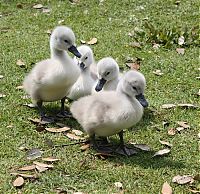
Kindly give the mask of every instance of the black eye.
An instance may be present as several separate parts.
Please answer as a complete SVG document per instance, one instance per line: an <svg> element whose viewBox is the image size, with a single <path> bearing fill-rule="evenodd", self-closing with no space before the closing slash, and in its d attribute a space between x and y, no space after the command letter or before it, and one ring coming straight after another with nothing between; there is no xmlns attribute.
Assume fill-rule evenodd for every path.
<svg viewBox="0 0 200 194"><path fill-rule="evenodd" d="M64 40L65 43L69 43L69 41L68 40Z"/></svg>
<svg viewBox="0 0 200 194"><path fill-rule="evenodd" d="M137 88L133 86L132 87L133 89L137 91Z"/></svg>
<svg viewBox="0 0 200 194"><path fill-rule="evenodd" d="M89 59L87 58L89 57L85 57L85 60Z"/></svg>
<svg viewBox="0 0 200 194"><path fill-rule="evenodd" d="M110 73L111 72L107 72L106 75L109 75Z"/></svg>

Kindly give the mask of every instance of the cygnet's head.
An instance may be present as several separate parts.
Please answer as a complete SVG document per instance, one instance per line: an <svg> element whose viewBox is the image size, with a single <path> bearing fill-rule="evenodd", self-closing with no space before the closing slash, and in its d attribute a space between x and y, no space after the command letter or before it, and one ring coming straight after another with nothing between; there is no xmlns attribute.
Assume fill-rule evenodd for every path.
<svg viewBox="0 0 200 194"><path fill-rule="evenodd" d="M87 68L94 62L94 58L92 49L88 46L84 45L82 45L78 47L78 50L81 55L81 57L78 61L78 65L79 65L81 70L89 69Z"/></svg>
<svg viewBox="0 0 200 194"><path fill-rule="evenodd" d="M103 90L102 89L106 82L113 80L117 78L118 78L119 74L119 67L117 63L114 59L110 57L108 57L101 59L97 64L97 68L98 80L99 80L95 88L96 92L97 91Z"/></svg>
<svg viewBox="0 0 200 194"><path fill-rule="evenodd" d="M69 27L63 26L57 26L53 31L51 35L50 42L51 49L52 48L54 48L58 50L67 50L74 54L76 57L80 58L81 56L81 54L80 54L75 46L75 36L73 32Z"/></svg>
<svg viewBox="0 0 200 194"><path fill-rule="evenodd" d="M131 70L126 73L120 81L118 85L117 90L120 90L125 93L130 97L135 96L135 97L140 103L143 107L147 107L148 105L148 103L144 96L145 86L146 88L146 82L145 78L143 74L137 71L133 70Z"/></svg>

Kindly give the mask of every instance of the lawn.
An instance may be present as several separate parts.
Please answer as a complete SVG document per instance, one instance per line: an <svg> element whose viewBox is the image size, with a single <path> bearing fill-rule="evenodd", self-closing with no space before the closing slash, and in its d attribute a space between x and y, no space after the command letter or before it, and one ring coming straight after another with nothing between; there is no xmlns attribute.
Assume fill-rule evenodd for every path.
<svg viewBox="0 0 200 194"><path fill-rule="evenodd" d="M169 109L160 108L164 104L171 104L188 103L200 106L199 95L197 95L200 87L198 78L200 73L199 68L199 45L193 41L189 45L181 46L175 42L168 47L160 41L158 49L153 48L152 41L148 39L150 35L146 26L147 22L159 30L165 29L168 33L173 27L177 33L179 29L188 28L188 34L198 24L199 4L198 0L182 1L169 0L165 1L157 0L147 1L143 0L135 1L125 0L121 1L109 0L100 1L96 0L80 0L76 3L61 0L43 1L0 0L0 58L1 68L0 91L1 95L0 102L1 106L0 119L0 193L28 193L56 193L56 189L59 188L67 193L73 193L79 191L85 193L133 193L137 194L160 193L163 183L167 181L173 189L174 193L191 193L190 189L200 190L200 183L196 180L190 184L180 185L172 182L172 178L177 175L195 175L200 174L200 151L198 134L200 126L200 113L198 108L185 108L177 107ZM66 137L63 133L52 133L45 131L39 132L35 130L35 125L28 120L28 118L38 118L38 111L22 105L26 103L31 103L30 99L22 99L25 94L23 90L16 89L22 82L26 74L33 66L37 62L50 56L49 45L49 36L46 30L51 30L59 24L70 26L76 34L78 46L81 40L89 40L95 36L99 42L91 46L94 51L96 60L107 56L111 56L116 59L121 68L127 70L125 63L128 58L138 58L142 59L140 70L145 76L147 80L146 96L150 105L144 114L143 120L132 129L127 130L125 134L125 141L147 144L152 148L150 152L139 151L137 155L130 157L125 157L117 155L106 159L95 156L95 150L80 151L81 144L48 148L47 139L57 145L67 144L76 142ZM43 151L43 157L53 156L61 160L54 163L54 168L44 172L38 173L39 178L35 180L31 179L25 179L25 184L20 188L15 188L12 184L16 177L10 174L23 166L34 163L26 158L26 151L20 149L21 145L29 149L38 148ZM169 155L152 158L155 151L165 148L158 140L164 140L173 144ZM177 121L187 122L190 127L172 135L167 134L169 129L178 127ZM49 114L57 112L61 104L54 102L45 105ZM69 118L61 121L68 126L81 130L81 128L75 120ZM51 10L47 14L40 9L34 9L33 5L40 3L46 8ZM184 47L185 54L178 54L176 48ZM141 48L129 45L135 41L140 43ZM123 189L116 188L115 182L123 183ZM26 65L21 67L15 63L21 59ZM164 75L156 75L152 72L159 69ZM117 144L118 136L110 138ZM34 161L41 161L40 157ZM55 128L55 124L49 126ZM2 94L7 95L2 98ZM164 126L163 122L168 122ZM142 33L133 33L135 31Z"/></svg>

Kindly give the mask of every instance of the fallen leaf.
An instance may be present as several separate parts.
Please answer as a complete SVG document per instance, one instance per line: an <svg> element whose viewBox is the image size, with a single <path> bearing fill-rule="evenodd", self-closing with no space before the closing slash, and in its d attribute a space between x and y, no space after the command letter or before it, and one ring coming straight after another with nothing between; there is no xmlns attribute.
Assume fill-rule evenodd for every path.
<svg viewBox="0 0 200 194"><path fill-rule="evenodd" d="M20 90L24 88L21 84L20 86L18 86L15 88Z"/></svg>
<svg viewBox="0 0 200 194"><path fill-rule="evenodd" d="M199 107L192 104L186 103L184 104L177 104L178 107L189 108L197 108Z"/></svg>
<svg viewBox="0 0 200 194"><path fill-rule="evenodd" d="M173 145L166 141L159 140L159 142L163 145L165 145L169 147L172 147Z"/></svg>
<svg viewBox="0 0 200 194"><path fill-rule="evenodd" d="M172 182L175 183L182 184L180 185L190 183L194 181L193 176L189 175L184 175L182 176L178 175L174 177L173 176Z"/></svg>
<svg viewBox="0 0 200 194"><path fill-rule="evenodd" d="M97 38L92 38L91 40L86 43L89 45L93 45L97 43Z"/></svg>
<svg viewBox="0 0 200 194"><path fill-rule="evenodd" d="M42 158L43 161L52 162L58 161L61 160L54 157L48 157L46 158Z"/></svg>
<svg viewBox="0 0 200 194"><path fill-rule="evenodd" d="M64 131L68 131L71 129L68 127L63 127L61 128L45 128L47 131L55 133L66 132Z"/></svg>
<svg viewBox="0 0 200 194"><path fill-rule="evenodd" d="M97 152L99 153L95 153L95 156L99 157L99 158L104 160L105 159L109 157L113 157L115 156L109 153Z"/></svg>
<svg viewBox="0 0 200 194"><path fill-rule="evenodd" d="M52 168L55 167L51 164L47 164L35 161L33 163L38 166L46 168Z"/></svg>
<svg viewBox="0 0 200 194"><path fill-rule="evenodd" d="M73 133L78 136L80 136L84 134L82 131L73 129L72 132Z"/></svg>
<svg viewBox="0 0 200 194"><path fill-rule="evenodd" d="M38 106L36 105L31 103L27 104L29 103L25 103L25 104L22 105L25 106L26 106L30 108L34 108Z"/></svg>
<svg viewBox="0 0 200 194"><path fill-rule="evenodd" d="M155 73L153 74L160 76L164 74L165 73L160 72L162 71L158 69L152 72Z"/></svg>
<svg viewBox="0 0 200 194"><path fill-rule="evenodd" d="M199 135L197 135L200 140L200 133L197 134Z"/></svg>
<svg viewBox="0 0 200 194"><path fill-rule="evenodd" d="M17 177L13 182L13 186L16 187L20 187L24 184L24 180L23 177Z"/></svg>
<svg viewBox="0 0 200 194"><path fill-rule="evenodd" d="M176 129L174 128L169 128L168 131L168 135L171 135L172 136L176 134Z"/></svg>
<svg viewBox="0 0 200 194"><path fill-rule="evenodd" d="M160 45L155 43L153 45L154 50L155 49L159 49L160 47Z"/></svg>
<svg viewBox="0 0 200 194"><path fill-rule="evenodd" d="M20 59L18 60L17 60L16 64L21 67L25 67L25 63Z"/></svg>
<svg viewBox="0 0 200 194"><path fill-rule="evenodd" d="M175 129L179 132L185 129L183 128L185 127L178 127Z"/></svg>
<svg viewBox="0 0 200 194"><path fill-rule="evenodd" d="M85 40L81 40L79 41L83 44L86 44L86 41Z"/></svg>
<svg viewBox="0 0 200 194"><path fill-rule="evenodd" d="M34 118L28 118L28 120L35 124L39 124L41 121L41 120L37 118L33 119Z"/></svg>
<svg viewBox="0 0 200 194"><path fill-rule="evenodd" d="M161 193L164 194L172 194L173 190L172 192L172 187L166 182L165 182L162 187L162 189Z"/></svg>
<svg viewBox="0 0 200 194"><path fill-rule="evenodd" d="M27 151L28 149L25 145L21 145L18 149L22 151L25 151L23 150Z"/></svg>
<svg viewBox="0 0 200 194"><path fill-rule="evenodd" d="M200 190L189 189L190 192L200 194Z"/></svg>
<svg viewBox="0 0 200 194"><path fill-rule="evenodd" d="M41 4L37 4L32 7L35 9L39 9L43 8L43 5Z"/></svg>
<svg viewBox="0 0 200 194"><path fill-rule="evenodd" d="M75 192L72 194L84 194L86 193L80 192Z"/></svg>
<svg viewBox="0 0 200 194"><path fill-rule="evenodd" d="M178 121L177 124L185 129L190 128L190 125L186 124L188 123L183 121Z"/></svg>
<svg viewBox="0 0 200 194"><path fill-rule="evenodd" d="M166 109L170 109L176 107L176 105L174 104L163 104L161 107L161 108Z"/></svg>
<svg viewBox="0 0 200 194"><path fill-rule="evenodd" d="M2 75L0 75L0 79L4 78L4 76Z"/></svg>
<svg viewBox="0 0 200 194"><path fill-rule="evenodd" d="M2 98L6 97L6 95L1 93L0 94L0 98Z"/></svg>
<svg viewBox="0 0 200 194"><path fill-rule="evenodd" d="M184 55L185 51L185 49L183 48L177 48L176 50L178 54Z"/></svg>
<svg viewBox="0 0 200 194"><path fill-rule="evenodd" d="M82 140L85 139L79 136L74 135L76 134L69 133L64 134L70 139L75 140Z"/></svg>
<svg viewBox="0 0 200 194"><path fill-rule="evenodd" d="M24 178L34 178L34 179L38 178L37 174L31 174L17 173L11 173L11 175L20 176Z"/></svg>
<svg viewBox="0 0 200 194"><path fill-rule="evenodd" d="M120 182L116 182L114 183L115 187L117 187L118 189L122 189L123 187L122 183Z"/></svg>
<svg viewBox="0 0 200 194"><path fill-rule="evenodd" d="M183 45L185 41L185 40L184 36L180 36L178 39L178 43L179 45Z"/></svg>
<svg viewBox="0 0 200 194"><path fill-rule="evenodd" d="M139 149L145 151L150 151L151 149L148 145L144 144L139 144L131 143L130 141L130 144Z"/></svg>
<svg viewBox="0 0 200 194"><path fill-rule="evenodd" d="M132 70L137 70L138 71L140 69L141 63L142 60L139 58L134 59L130 58L132 59L127 59L126 64L126 66L130 68Z"/></svg>
<svg viewBox="0 0 200 194"><path fill-rule="evenodd" d="M153 157L158 156L164 156L168 154L169 152L170 154L170 149L164 149L157 151L153 156Z"/></svg>
<svg viewBox="0 0 200 194"><path fill-rule="evenodd" d="M90 144L86 144L82 146L79 148L83 151L87 150L90 146Z"/></svg>
<svg viewBox="0 0 200 194"><path fill-rule="evenodd" d="M50 13L52 11L50 9L46 8L41 11L44 13Z"/></svg>
<svg viewBox="0 0 200 194"><path fill-rule="evenodd" d="M9 126L6 126L6 128L13 128L15 126L11 125L7 125Z"/></svg>
<svg viewBox="0 0 200 194"><path fill-rule="evenodd" d="M37 167L34 165L27 165L29 166L25 166L18 169L19 170L24 171L28 171L33 170Z"/></svg>
<svg viewBox="0 0 200 194"><path fill-rule="evenodd" d="M138 42L133 42L129 44L131 45L129 46L136 48L141 48L141 44Z"/></svg>
<svg viewBox="0 0 200 194"><path fill-rule="evenodd" d="M59 20L58 23L59 24L63 23L65 21L63 20Z"/></svg>
<svg viewBox="0 0 200 194"><path fill-rule="evenodd" d="M163 121L162 124L164 128L167 126L169 126L170 123L166 121Z"/></svg>
<svg viewBox="0 0 200 194"><path fill-rule="evenodd" d="M200 90L195 94L198 96L200 96Z"/></svg>
<svg viewBox="0 0 200 194"><path fill-rule="evenodd" d="M33 160L38 158L41 157L42 153L42 151L41 150L37 148L34 148L30 150L27 152L27 159L29 160Z"/></svg>
<svg viewBox="0 0 200 194"><path fill-rule="evenodd" d="M52 31L51 30L47 30L46 33L49 35L51 35Z"/></svg>
<svg viewBox="0 0 200 194"><path fill-rule="evenodd" d="M36 169L40 172L44 172L44 171L48 170L48 168L36 165Z"/></svg>

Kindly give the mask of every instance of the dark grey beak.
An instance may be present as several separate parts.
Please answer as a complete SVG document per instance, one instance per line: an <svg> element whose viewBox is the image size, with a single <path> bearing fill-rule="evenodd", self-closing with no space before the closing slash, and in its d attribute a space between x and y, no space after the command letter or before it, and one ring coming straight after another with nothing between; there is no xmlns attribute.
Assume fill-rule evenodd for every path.
<svg viewBox="0 0 200 194"><path fill-rule="evenodd" d="M69 51L75 55L76 57L80 58L81 56L81 55L78 51L76 47L73 45L69 48L68 47L68 51Z"/></svg>
<svg viewBox="0 0 200 194"><path fill-rule="evenodd" d="M95 89L97 92L101 91L103 87L106 82L107 81L103 78L101 78L98 82L95 88Z"/></svg>
<svg viewBox="0 0 200 194"><path fill-rule="evenodd" d="M136 95L136 98L140 103L143 107L148 107L148 103L143 94L138 94L140 95Z"/></svg>
<svg viewBox="0 0 200 194"><path fill-rule="evenodd" d="M80 64L80 69L83 70L85 69L85 65L82 61Z"/></svg>

